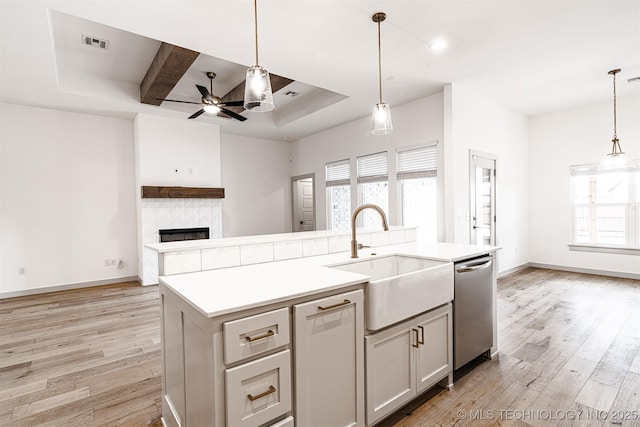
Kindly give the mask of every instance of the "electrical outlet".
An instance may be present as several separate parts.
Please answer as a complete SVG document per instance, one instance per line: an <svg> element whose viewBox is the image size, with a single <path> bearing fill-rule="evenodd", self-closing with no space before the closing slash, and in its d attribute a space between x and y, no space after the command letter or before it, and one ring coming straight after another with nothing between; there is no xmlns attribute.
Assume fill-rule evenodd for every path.
<svg viewBox="0 0 640 427"><path fill-rule="evenodd" d="M117 266L120 270L121 269L125 267L125 263L123 258L119 258L118 261Z"/></svg>
<svg viewBox="0 0 640 427"><path fill-rule="evenodd" d="M25 267L19 267L18 270L18 274L20 275L24 275L26 274L26 270Z"/></svg>
<svg viewBox="0 0 640 427"><path fill-rule="evenodd" d="M105 259L104 262L104 266L110 266L110 261L109 259Z"/></svg>

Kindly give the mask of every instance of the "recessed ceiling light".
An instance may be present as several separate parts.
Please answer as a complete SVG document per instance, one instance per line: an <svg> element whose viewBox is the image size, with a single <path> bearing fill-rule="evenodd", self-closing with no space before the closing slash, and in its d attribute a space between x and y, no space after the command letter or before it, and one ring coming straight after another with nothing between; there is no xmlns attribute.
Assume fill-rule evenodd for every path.
<svg viewBox="0 0 640 427"><path fill-rule="evenodd" d="M429 48L434 51L441 51L445 49L446 47L447 46L445 41L441 39L439 39L434 41L429 45Z"/></svg>

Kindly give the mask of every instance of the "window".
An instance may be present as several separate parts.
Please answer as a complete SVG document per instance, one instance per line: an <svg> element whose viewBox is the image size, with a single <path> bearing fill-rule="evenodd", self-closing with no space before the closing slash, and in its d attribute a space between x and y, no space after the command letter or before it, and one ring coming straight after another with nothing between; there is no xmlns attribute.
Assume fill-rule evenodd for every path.
<svg viewBox="0 0 640 427"><path fill-rule="evenodd" d="M620 171L599 171L596 164L586 166L574 166L570 168L571 184L572 241L570 247L575 250L586 248L597 248L627 250L640 250L640 168Z"/></svg>
<svg viewBox="0 0 640 427"><path fill-rule="evenodd" d="M437 143L426 146L408 149L401 149L397 151L397 176L400 199L400 213L403 225L418 226L419 240L437 241L437 212L438 208L437 167Z"/></svg>
<svg viewBox="0 0 640 427"><path fill-rule="evenodd" d="M359 204L375 204L381 207L385 213L389 216L388 177L388 166L387 151L364 156L357 157L357 175ZM377 213L367 209L363 211L360 216L362 219L362 227L367 228L375 228L380 227L381 221Z"/></svg>
<svg viewBox="0 0 640 427"><path fill-rule="evenodd" d="M350 230L350 224L351 201L350 178L350 162L348 159L338 161L325 164L326 176L328 228L335 230Z"/></svg>

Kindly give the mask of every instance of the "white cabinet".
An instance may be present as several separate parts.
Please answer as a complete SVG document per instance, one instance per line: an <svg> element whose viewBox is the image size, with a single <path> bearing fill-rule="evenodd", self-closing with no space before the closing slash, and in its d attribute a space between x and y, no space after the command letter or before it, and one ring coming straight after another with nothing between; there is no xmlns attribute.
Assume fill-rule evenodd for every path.
<svg viewBox="0 0 640 427"><path fill-rule="evenodd" d="M257 356L263 356L235 367L225 369L225 404L227 425L236 427L253 427L261 425L287 413L292 410L291 369L291 352L287 349L270 355L276 348L285 346L290 343L289 330L289 309L286 307L279 309L223 323L224 360L226 366Z"/></svg>
<svg viewBox="0 0 640 427"><path fill-rule="evenodd" d="M367 425L371 425L409 401L422 391L432 386L444 378L448 378L448 385L452 384L452 314L451 303L374 334L365 337L366 355L367 399Z"/></svg>
<svg viewBox="0 0 640 427"><path fill-rule="evenodd" d="M290 351L286 350L230 369L226 369L226 400L227 422L228 426L247 427L258 426L286 413L291 410L291 384Z"/></svg>
<svg viewBox="0 0 640 427"><path fill-rule="evenodd" d="M416 318L416 323L420 338L419 345L415 350L416 356L416 368L417 388L416 393L420 393L432 386L442 379L452 374L453 369L452 306L448 305L422 315ZM452 386L452 377L446 385Z"/></svg>
<svg viewBox="0 0 640 427"><path fill-rule="evenodd" d="M223 323L224 337L224 358L227 365L250 357L259 355L288 344L290 340L289 327L289 315L288 308L280 309Z"/></svg>
<svg viewBox="0 0 640 427"><path fill-rule="evenodd" d="M295 400L296 427L333 426L364 426L364 323L363 290L356 290L294 306Z"/></svg>

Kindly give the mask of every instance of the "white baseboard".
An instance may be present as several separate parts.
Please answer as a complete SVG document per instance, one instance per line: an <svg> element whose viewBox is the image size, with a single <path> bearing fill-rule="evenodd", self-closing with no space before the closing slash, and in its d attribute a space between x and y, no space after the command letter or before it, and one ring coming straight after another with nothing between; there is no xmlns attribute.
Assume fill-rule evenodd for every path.
<svg viewBox="0 0 640 427"><path fill-rule="evenodd" d="M613 277L629 279L640 280L640 274L595 269L576 267L563 266L550 264L538 263L532 262L528 263L530 267L563 271L580 273Z"/></svg>
<svg viewBox="0 0 640 427"><path fill-rule="evenodd" d="M603 270L575 267L557 265L541 263L530 262L502 271L498 273L498 279L503 278L507 276L518 272L528 267L546 269L579 273L597 275L620 278L640 280L640 274Z"/></svg>
<svg viewBox="0 0 640 427"><path fill-rule="evenodd" d="M527 268L530 267L530 263L525 263L518 266L499 272L497 278L499 279L518 272Z"/></svg>
<svg viewBox="0 0 640 427"><path fill-rule="evenodd" d="M15 297L39 294L53 292L76 289L90 287L135 281L139 282L139 278L136 276L126 276L128 277L123 277L86 282L61 285L39 288L35 288L16 291L0 292L0 299L12 298Z"/></svg>

